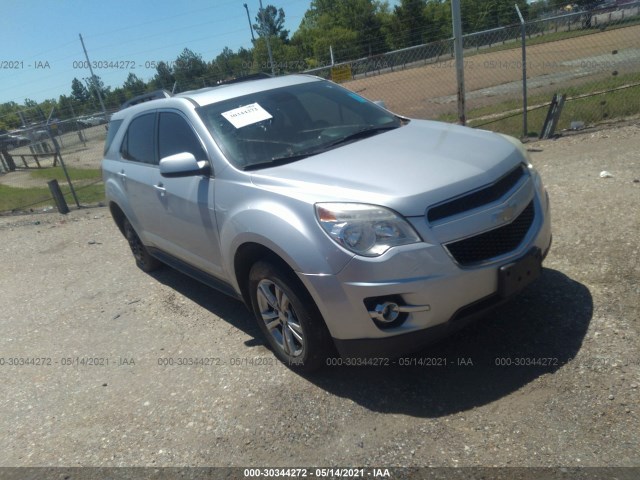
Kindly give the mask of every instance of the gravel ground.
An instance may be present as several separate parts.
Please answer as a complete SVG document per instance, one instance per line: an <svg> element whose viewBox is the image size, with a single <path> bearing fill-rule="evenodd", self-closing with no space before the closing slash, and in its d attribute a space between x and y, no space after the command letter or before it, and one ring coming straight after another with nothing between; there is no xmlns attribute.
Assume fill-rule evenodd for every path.
<svg viewBox="0 0 640 480"><path fill-rule="evenodd" d="M168 268L148 276L135 267L127 245L104 208L83 209L64 216L52 214L0 218L3 303L0 315L0 377L3 393L0 397L0 466L478 466L569 467L596 466L640 466L639 348L640 260L640 121L528 145L552 198L554 242L542 279L513 301L458 334L412 358L436 359L427 367L331 368L305 378L280 365L262 342L244 306ZM178 365L183 358L208 359L209 365ZM602 170L610 171L612 178L599 178Z"/></svg>

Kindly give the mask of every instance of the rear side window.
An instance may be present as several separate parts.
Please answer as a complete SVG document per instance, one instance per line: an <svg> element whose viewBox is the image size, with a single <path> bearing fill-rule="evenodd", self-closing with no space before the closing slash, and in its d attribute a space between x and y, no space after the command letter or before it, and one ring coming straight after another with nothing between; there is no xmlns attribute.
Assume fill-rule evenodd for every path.
<svg viewBox="0 0 640 480"><path fill-rule="evenodd" d="M114 120L109 123L106 141L105 140L104 154L106 154L110 147L112 143L115 136L123 122L123 120Z"/></svg>
<svg viewBox="0 0 640 480"><path fill-rule="evenodd" d="M174 154L187 152L192 153L197 160L206 160L207 156L198 138L187 121L181 116L175 113L167 112L161 112L159 115L158 140L159 148L159 158L161 159Z"/></svg>
<svg viewBox="0 0 640 480"><path fill-rule="evenodd" d="M153 164L157 164L155 153L154 141L155 113L150 113L135 118L130 124L125 135L121 149L122 157L128 160L145 163Z"/></svg>

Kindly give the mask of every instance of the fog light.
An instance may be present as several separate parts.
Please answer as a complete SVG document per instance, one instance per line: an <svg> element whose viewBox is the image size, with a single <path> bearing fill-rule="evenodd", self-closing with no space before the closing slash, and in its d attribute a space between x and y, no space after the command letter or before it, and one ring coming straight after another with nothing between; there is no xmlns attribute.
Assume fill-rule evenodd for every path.
<svg viewBox="0 0 640 480"><path fill-rule="evenodd" d="M409 314L430 311L430 305L406 305L400 295L391 295L384 297L368 297L364 302L370 316L379 328L386 329L394 328L400 326L407 319Z"/></svg>
<svg viewBox="0 0 640 480"><path fill-rule="evenodd" d="M399 308L397 304L392 302L385 302L385 303L376 305L373 311L372 316L374 319L384 323L390 323L394 321L398 318L399 313Z"/></svg>

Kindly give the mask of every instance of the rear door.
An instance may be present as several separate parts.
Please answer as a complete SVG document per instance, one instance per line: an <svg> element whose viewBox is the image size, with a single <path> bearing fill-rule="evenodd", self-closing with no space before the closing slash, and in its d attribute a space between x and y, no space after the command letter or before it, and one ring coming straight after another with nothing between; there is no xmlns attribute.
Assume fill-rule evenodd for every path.
<svg viewBox="0 0 640 480"><path fill-rule="evenodd" d="M120 156L122 161L118 162L114 174L126 195L130 210L131 220L133 227L146 245L156 245L152 217L152 204L155 200L155 195L151 186L153 170L157 170L157 154L155 146L156 117L157 113L153 111L136 116L129 124L120 147Z"/></svg>

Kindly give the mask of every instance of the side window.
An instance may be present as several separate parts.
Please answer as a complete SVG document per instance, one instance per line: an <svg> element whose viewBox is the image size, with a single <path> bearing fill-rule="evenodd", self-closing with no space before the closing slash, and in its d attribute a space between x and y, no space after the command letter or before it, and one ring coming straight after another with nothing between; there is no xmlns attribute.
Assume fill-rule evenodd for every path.
<svg viewBox="0 0 640 480"><path fill-rule="evenodd" d="M121 153L124 159L145 163L158 164L155 158L154 137L155 113L149 113L136 118L131 122L127 130L121 149Z"/></svg>
<svg viewBox="0 0 640 480"><path fill-rule="evenodd" d="M105 143L104 150L104 154L106 154L110 147L112 143L114 138L124 120L113 120L109 122L108 127L107 137Z"/></svg>
<svg viewBox="0 0 640 480"><path fill-rule="evenodd" d="M161 112L159 117L158 138L160 159L179 153L187 152L192 153L197 160L206 160L207 156L198 138L186 120L181 116L175 113L165 112Z"/></svg>

